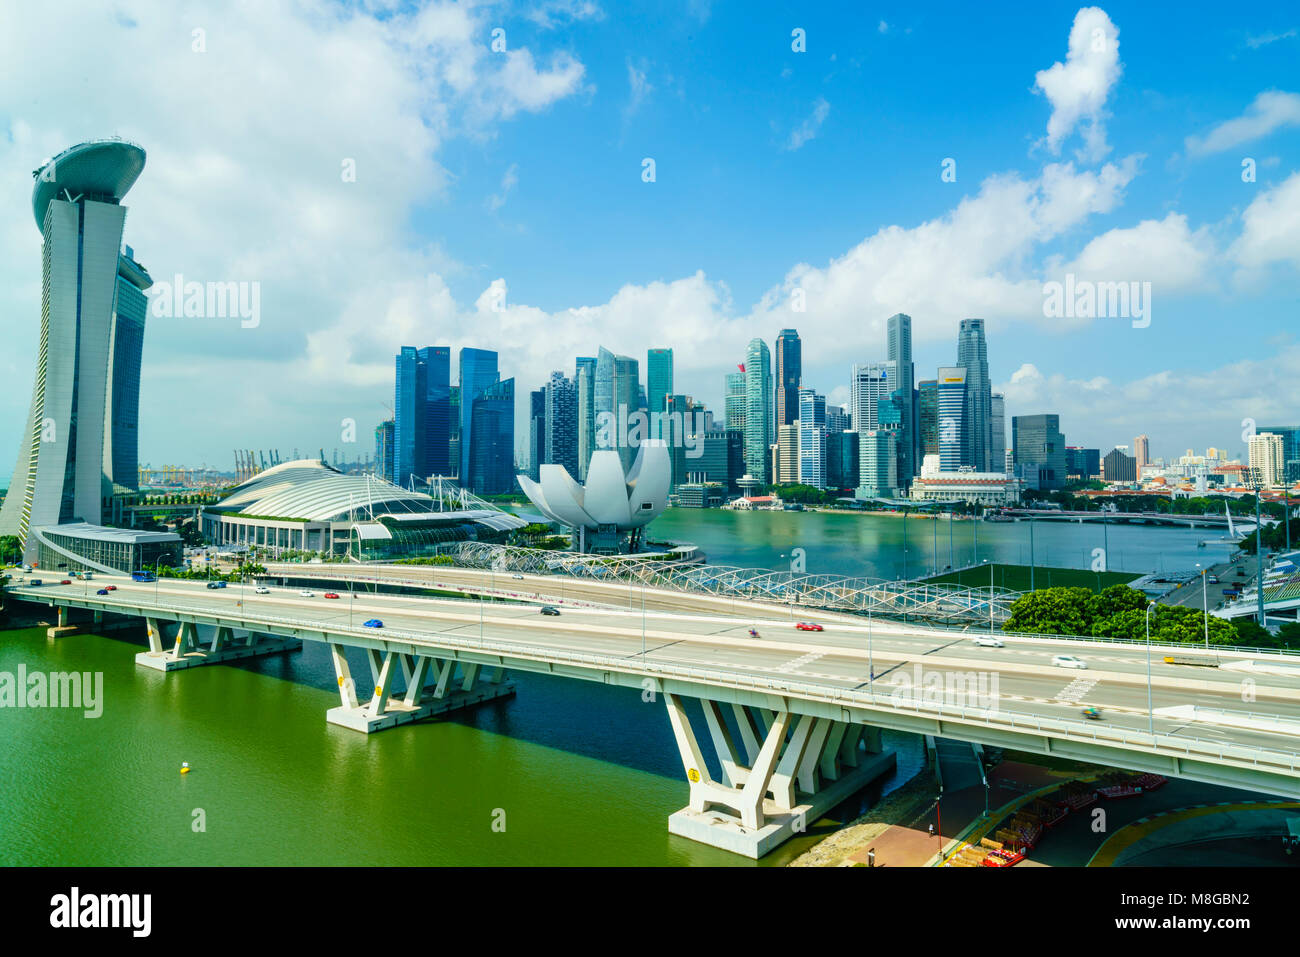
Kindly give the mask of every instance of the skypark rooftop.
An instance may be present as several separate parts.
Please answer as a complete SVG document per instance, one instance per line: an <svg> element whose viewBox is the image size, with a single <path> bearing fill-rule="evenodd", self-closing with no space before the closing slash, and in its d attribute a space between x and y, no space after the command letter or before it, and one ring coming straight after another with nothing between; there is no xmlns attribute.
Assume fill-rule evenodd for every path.
<svg viewBox="0 0 1300 957"><path fill-rule="evenodd" d="M34 170L33 211L38 229L44 230L46 211L51 201L66 194L72 198L82 197L119 204L143 171L146 155L143 147L118 139L100 139L85 142L64 150Z"/></svg>

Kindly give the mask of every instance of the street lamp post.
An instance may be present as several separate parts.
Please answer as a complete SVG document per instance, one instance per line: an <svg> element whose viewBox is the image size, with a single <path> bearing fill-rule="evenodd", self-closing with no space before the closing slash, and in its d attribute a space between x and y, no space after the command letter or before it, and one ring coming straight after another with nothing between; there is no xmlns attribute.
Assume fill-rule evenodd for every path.
<svg viewBox="0 0 1300 957"><path fill-rule="evenodd" d="M949 569L955 567L955 557L953 539L953 522L955 515L955 509L950 508L948 512L948 520L950 555Z"/></svg>
<svg viewBox="0 0 1300 957"><path fill-rule="evenodd" d="M904 505L903 512L903 580L907 581L907 528L906 521L908 514L908 509Z"/></svg>
<svg viewBox="0 0 1300 957"><path fill-rule="evenodd" d="M1030 562L1031 568L1030 589L1032 592L1035 588L1034 582L1035 576L1034 536L1034 516L1030 515Z"/></svg>
<svg viewBox="0 0 1300 957"><path fill-rule="evenodd" d="M1264 602L1263 547L1260 503L1263 484L1263 478L1262 469L1254 467L1247 467L1246 472L1250 486L1254 492L1256 525L1255 533L1256 541L1257 567L1257 578L1256 583L1258 624L1263 628L1267 628Z"/></svg>
<svg viewBox="0 0 1300 957"><path fill-rule="evenodd" d="M989 563L990 575L989 613L990 633L992 637L994 630L994 565ZM988 562L986 560L982 564Z"/></svg>
<svg viewBox="0 0 1300 957"><path fill-rule="evenodd" d="M1145 615L1147 655L1148 708L1149 714L1149 733L1154 736L1151 672L1151 650L1150 627L1150 613L1156 606L1155 602L1149 602Z"/></svg>
<svg viewBox="0 0 1300 957"><path fill-rule="evenodd" d="M1206 650L1209 651L1209 636L1208 619L1209 615L1207 585L1207 579L1206 575L1208 568L1202 568L1201 573L1203 588L1203 611L1205 642ZM1197 567L1201 567L1198 562Z"/></svg>

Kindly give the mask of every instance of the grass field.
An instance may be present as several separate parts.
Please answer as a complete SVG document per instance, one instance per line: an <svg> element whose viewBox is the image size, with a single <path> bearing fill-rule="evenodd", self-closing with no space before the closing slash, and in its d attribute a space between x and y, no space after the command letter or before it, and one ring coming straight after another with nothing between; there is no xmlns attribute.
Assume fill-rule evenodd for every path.
<svg viewBox="0 0 1300 957"><path fill-rule="evenodd" d="M1095 591L1116 584L1125 584L1141 576L1132 573L1111 571L1098 573L1087 570L1036 566L1033 571L1033 583L1035 588L1058 587L1084 587ZM1030 567L1026 565L994 564L993 568L993 581L996 586L1027 592L1030 588ZM935 583L954 583L972 587L988 586L990 573L988 565L954 572L950 572L923 580Z"/></svg>

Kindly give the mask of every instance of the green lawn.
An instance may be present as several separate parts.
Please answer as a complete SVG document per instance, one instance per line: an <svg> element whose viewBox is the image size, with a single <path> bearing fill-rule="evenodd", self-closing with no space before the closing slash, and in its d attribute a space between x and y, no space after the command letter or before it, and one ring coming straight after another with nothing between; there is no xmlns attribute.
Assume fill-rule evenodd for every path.
<svg viewBox="0 0 1300 957"><path fill-rule="evenodd" d="M1133 573L1112 571L1098 573L1087 570L1037 566L1034 570L1033 584L1035 588L1058 587L1084 587L1095 591L1116 584L1125 584L1141 576ZM1030 588L1030 566L995 564L993 568L993 581L996 586L1027 592ZM938 583L955 583L972 587L988 587L990 571L988 565L923 579L924 581Z"/></svg>

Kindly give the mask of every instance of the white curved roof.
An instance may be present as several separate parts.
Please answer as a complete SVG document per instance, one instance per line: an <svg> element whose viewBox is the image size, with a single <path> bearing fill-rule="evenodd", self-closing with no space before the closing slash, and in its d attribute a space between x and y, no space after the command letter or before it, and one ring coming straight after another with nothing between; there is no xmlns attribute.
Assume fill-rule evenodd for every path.
<svg viewBox="0 0 1300 957"><path fill-rule="evenodd" d="M430 495L405 489L377 477L366 475L346 475L318 460L306 459L286 462L268 469L239 485L215 506L214 510L272 518L288 518L310 521L326 521L387 515L419 517L435 514L444 518L460 517L498 527L512 528L525 524L522 520L508 514L485 509L459 512L438 511L437 504Z"/></svg>
<svg viewBox="0 0 1300 957"><path fill-rule="evenodd" d="M660 514L666 506L671 474L667 444L662 440L643 440L629 473L625 477L618 452L610 450L595 451L590 461L585 486L575 482L562 465L544 464L539 469L539 483L523 475L518 476L519 484L533 504L550 520L572 527L611 524L624 531L644 526Z"/></svg>

